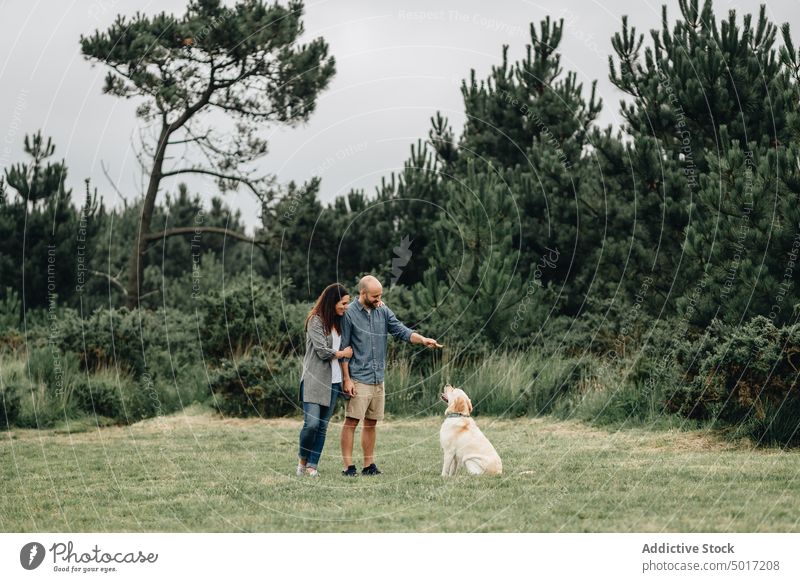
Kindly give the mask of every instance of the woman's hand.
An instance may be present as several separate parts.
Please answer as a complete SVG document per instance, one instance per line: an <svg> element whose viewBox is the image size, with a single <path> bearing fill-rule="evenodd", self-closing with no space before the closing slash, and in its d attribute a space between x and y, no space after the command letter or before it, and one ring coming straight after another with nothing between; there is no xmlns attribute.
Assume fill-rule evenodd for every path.
<svg viewBox="0 0 800 582"><path fill-rule="evenodd" d="M349 346L343 350L338 351L336 355L337 359L342 358L352 358L353 354L353 351L351 346Z"/></svg>

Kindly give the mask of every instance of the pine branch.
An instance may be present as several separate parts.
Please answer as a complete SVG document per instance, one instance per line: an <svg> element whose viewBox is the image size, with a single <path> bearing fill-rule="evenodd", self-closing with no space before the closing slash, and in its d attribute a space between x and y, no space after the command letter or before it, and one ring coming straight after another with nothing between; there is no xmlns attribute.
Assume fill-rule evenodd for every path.
<svg viewBox="0 0 800 582"><path fill-rule="evenodd" d="M107 273L94 270L89 270L90 273L94 275L101 276L105 278L122 292L123 296L128 296L128 292L125 286L115 277Z"/></svg>
<svg viewBox="0 0 800 582"><path fill-rule="evenodd" d="M255 194L259 196L260 194L253 181L245 177L231 174L226 174L210 170L199 168L182 168L161 173L162 177L168 177L183 174L195 174L208 175L223 180L228 180L244 184L246 186Z"/></svg>

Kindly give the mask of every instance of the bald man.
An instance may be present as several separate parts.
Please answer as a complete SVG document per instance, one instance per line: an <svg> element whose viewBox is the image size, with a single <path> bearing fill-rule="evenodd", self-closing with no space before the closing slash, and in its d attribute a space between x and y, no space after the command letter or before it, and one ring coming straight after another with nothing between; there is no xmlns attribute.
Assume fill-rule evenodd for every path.
<svg viewBox="0 0 800 582"><path fill-rule="evenodd" d="M385 403L384 375L388 336L390 334L399 339L431 348L440 347L437 341L414 332L398 320L395 315L382 301L382 285L375 276L367 275L359 281L359 299L348 306L342 321L341 349L352 346L353 356L342 361L344 393L350 396L347 404L345 421L341 436L341 445L344 467L343 476L354 477L358 474L352 458L355 431L360 421L364 421L361 436L364 464L361 475L377 475L381 473L374 462L374 452L377 420L383 420Z"/></svg>

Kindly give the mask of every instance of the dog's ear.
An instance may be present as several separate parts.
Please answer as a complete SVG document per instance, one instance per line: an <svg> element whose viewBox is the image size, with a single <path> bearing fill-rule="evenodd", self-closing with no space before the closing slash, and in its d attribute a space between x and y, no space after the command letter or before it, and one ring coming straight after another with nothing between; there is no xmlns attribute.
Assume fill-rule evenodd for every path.
<svg viewBox="0 0 800 582"><path fill-rule="evenodd" d="M468 408L468 414L472 412L473 406L469 397L465 396Z"/></svg>

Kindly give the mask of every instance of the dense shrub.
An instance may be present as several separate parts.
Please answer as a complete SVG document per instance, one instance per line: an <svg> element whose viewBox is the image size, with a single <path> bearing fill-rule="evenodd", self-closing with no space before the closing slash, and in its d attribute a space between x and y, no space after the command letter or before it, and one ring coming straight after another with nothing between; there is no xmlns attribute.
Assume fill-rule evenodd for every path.
<svg viewBox="0 0 800 582"><path fill-rule="evenodd" d="M55 398L43 384L38 384L22 381L16 386L21 396L19 413L14 425L23 428L43 428L50 427L60 421L75 416L75 411L70 402L61 398Z"/></svg>
<svg viewBox="0 0 800 582"><path fill-rule="evenodd" d="M73 390L72 396L75 406L82 412L110 418L122 423L132 423L156 415L159 411L161 401L154 387L138 384L131 378L127 376L113 377L109 374L99 374L78 381Z"/></svg>
<svg viewBox="0 0 800 582"><path fill-rule="evenodd" d="M665 322L652 318L645 310L639 296L629 300L620 296L599 299L588 295L582 312L577 316L556 316L549 321L544 335L549 343L555 342L568 353L577 356L589 353L605 358L616 359L630 358L648 346L661 346L664 342L672 339L673 328Z"/></svg>
<svg viewBox="0 0 800 582"><path fill-rule="evenodd" d="M69 403L69 392L74 380L77 365L57 350L46 347L31 350L32 358L19 353L0 355L0 384L11 398L9 414L9 422L15 426L33 428L50 426L56 421L72 414L72 408ZM6 422L0 409L0 423Z"/></svg>
<svg viewBox="0 0 800 582"><path fill-rule="evenodd" d="M740 436L749 438L758 445L776 445L783 446L800 444L800 403L796 394L794 398L778 404L768 401L763 404L764 414L762 418L752 413L743 421L729 429L732 439Z"/></svg>
<svg viewBox="0 0 800 582"><path fill-rule="evenodd" d="M682 357L686 371L686 383L669 401L670 408L686 416L713 420L721 426L734 426L736 434L747 433L759 440L764 439L774 443L799 444L800 440L798 433L800 398L797 382L800 359L800 324L777 328L764 316L757 316L741 327L731 328L715 323Z"/></svg>
<svg viewBox="0 0 800 582"><path fill-rule="evenodd" d="M31 345L27 351L27 374L32 383L43 387L47 397L55 401L66 402L69 398L70 392L76 380L81 375L77 359L74 354L62 352L57 346L47 345L40 347Z"/></svg>
<svg viewBox="0 0 800 582"><path fill-rule="evenodd" d="M197 321L194 316L174 309L162 309L155 311L144 309L99 309L83 320L74 310L64 309L58 315L59 331L64 349L77 355L82 366L90 371L108 367L115 367L132 372L138 377L148 374L154 377L169 376L173 367L190 362L201 365L202 359Z"/></svg>
<svg viewBox="0 0 800 582"><path fill-rule="evenodd" d="M210 377L210 387L214 407L224 415L240 417L252 416L269 417L283 416L295 413L299 407L299 388L300 362L299 358L287 358L273 352L269 352L257 347L251 349L243 356L234 360L224 359L218 368L212 371Z"/></svg>
<svg viewBox="0 0 800 582"><path fill-rule="evenodd" d="M25 338L20 331L14 328L0 330L0 353L16 353L21 351L25 345Z"/></svg>
<svg viewBox="0 0 800 582"><path fill-rule="evenodd" d="M143 310L98 310L84 320L73 309L56 308L50 327L37 313L28 330L27 341L17 348L0 351L0 386L13 386L22 399L12 422L21 427L42 428L63 420L88 414L101 416L120 423L133 422L156 415L171 413L193 402L207 398L206 376L194 317L174 310L151 311Z"/></svg>
<svg viewBox="0 0 800 582"><path fill-rule="evenodd" d="M14 385L0 387L0 429L6 429L16 423L20 412L20 400L21 396L18 387Z"/></svg>
<svg viewBox="0 0 800 582"><path fill-rule="evenodd" d="M78 409L84 412L112 418L116 418L124 416L123 407L123 400L120 392L116 387L97 380L86 379L78 382L74 388L73 395L74 401Z"/></svg>
<svg viewBox="0 0 800 582"><path fill-rule="evenodd" d="M0 294L0 330L7 330L11 328L18 328L20 323L21 309L21 302L18 293L11 287L6 287L4 293Z"/></svg>
<svg viewBox="0 0 800 582"><path fill-rule="evenodd" d="M296 303L287 294L288 282L279 285L263 280L252 280L248 277L236 280L222 291L211 291L201 299L203 313L203 347L205 355L216 361L235 358L257 345L266 351L287 354L298 351L302 354L305 348L304 320L310 308L310 304Z"/></svg>

